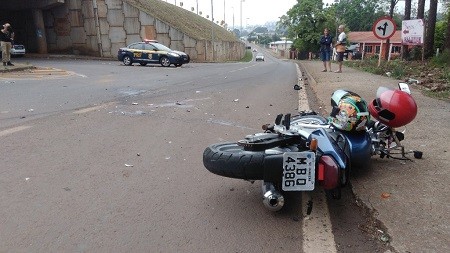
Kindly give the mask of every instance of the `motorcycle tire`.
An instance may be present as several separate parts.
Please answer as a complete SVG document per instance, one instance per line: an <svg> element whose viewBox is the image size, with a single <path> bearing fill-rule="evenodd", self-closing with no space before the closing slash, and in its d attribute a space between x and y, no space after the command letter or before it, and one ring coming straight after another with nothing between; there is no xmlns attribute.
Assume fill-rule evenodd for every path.
<svg viewBox="0 0 450 253"><path fill-rule="evenodd" d="M203 154L203 164L209 171L215 174L225 177L248 180L262 180L264 172L264 163L265 159L268 155L263 151L247 151L243 149L245 148L234 143L218 143L210 145L206 148Z"/></svg>

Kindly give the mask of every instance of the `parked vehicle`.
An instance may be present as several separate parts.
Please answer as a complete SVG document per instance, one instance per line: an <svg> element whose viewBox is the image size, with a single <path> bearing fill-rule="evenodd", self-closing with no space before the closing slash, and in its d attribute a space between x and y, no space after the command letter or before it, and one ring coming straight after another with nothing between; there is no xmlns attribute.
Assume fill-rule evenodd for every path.
<svg viewBox="0 0 450 253"><path fill-rule="evenodd" d="M256 55L255 60L256 61L265 61L264 55L260 53Z"/></svg>
<svg viewBox="0 0 450 253"><path fill-rule="evenodd" d="M14 57L23 57L25 55L26 51L25 46L20 44L13 44L11 48L11 56ZM1 54L1 47L0 49L0 56Z"/></svg>
<svg viewBox="0 0 450 253"><path fill-rule="evenodd" d="M313 112L303 112L293 117L289 114L277 116L274 124L267 124L263 126L264 132L248 135L242 140L232 143L221 143L213 144L206 148L203 154L203 165L211 172L221 176L252 181L262 179L263 203L270 211L279 211L285 203L283 193L289 191L312 191L320 187L324 189L329 196L337 199L341 198L341 188L348 184L352 170L357 169L365 169L369 165L371 156L376 156L409 160L403 146L399 143L404 139L404 134L396 129L407 124L415 118L417 111L417 106L412 96L408 93L409 89L406 84L401 84L402 90L392 90L384 88L380 88L375 99L369 105L354 92L343 90L337 90L332 95L331 101L333 109L328 119ZM414 151L415 158L421 158L421 152Z"/></svg>
<svg viewBox="0 0 450 253"><path fill-rule="evenodd" d="M160 64L164 67L168 67L172 64L177 67L179 67L190 62L190 58L189 55L183 52L173 50L153 40L148 41L133 43L124 48L120 48L118 51L118 60L123 62L125 65L129 66L134 63L138 63L142 66L149 64Z"/></svg>
<svg viewBox="0 0 450 253"><path fill-rule="evenodd" d="M351 55L351 59L356 60L361 60L362 58L362 54L359 50L359 45L357 44L353 44L349 46L345 49L344 56L345 59L349 59L349 55Z"/></svg>

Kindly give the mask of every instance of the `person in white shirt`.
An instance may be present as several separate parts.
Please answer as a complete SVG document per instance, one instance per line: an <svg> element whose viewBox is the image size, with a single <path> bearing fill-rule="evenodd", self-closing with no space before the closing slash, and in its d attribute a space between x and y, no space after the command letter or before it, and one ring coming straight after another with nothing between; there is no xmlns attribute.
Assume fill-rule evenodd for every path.
<svg viewBox="0 0 450 253"><path fill-rule="evenodd" d="M341 73L342 71L342 64L346 47L347 37L344 31L344 25L339 25L338 30L340 33L337 40L336 45L335 44L337 54L337 58L339 69L334 72L336 73Z"/></svg>

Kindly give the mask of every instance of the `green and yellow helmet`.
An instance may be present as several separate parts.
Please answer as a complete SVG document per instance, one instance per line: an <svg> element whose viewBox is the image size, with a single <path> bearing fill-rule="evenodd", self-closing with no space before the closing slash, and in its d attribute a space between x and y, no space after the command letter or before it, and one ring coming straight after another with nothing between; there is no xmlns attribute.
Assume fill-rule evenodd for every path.
<svg viewBox="0 0 450 253"><path fill-rule="evenodd" d="M337 90L332 94L331 103L333 108L329 118L329 123L333 125L336 128L345 131L360 131L366 129L366 125L370 118L368 107L366 101L357 94L353 92L344 90Z"/></svg>

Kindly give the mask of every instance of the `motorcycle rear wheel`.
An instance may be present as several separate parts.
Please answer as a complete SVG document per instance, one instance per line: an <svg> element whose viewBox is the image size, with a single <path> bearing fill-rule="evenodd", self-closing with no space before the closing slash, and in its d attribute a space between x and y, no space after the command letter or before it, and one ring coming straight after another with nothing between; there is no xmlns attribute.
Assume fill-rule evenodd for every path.
<svg viewBox="0 0 450 253"><path fill-rule="evenodd" d="M243 149L245 148L234 143L216 143L218 144L213 144L206 148L203 154L203 165L211 172L218 175L233 178L248 180L262 180L264 172L264 161L266 156L269 156L263 151L247 151Z"/></svg>

